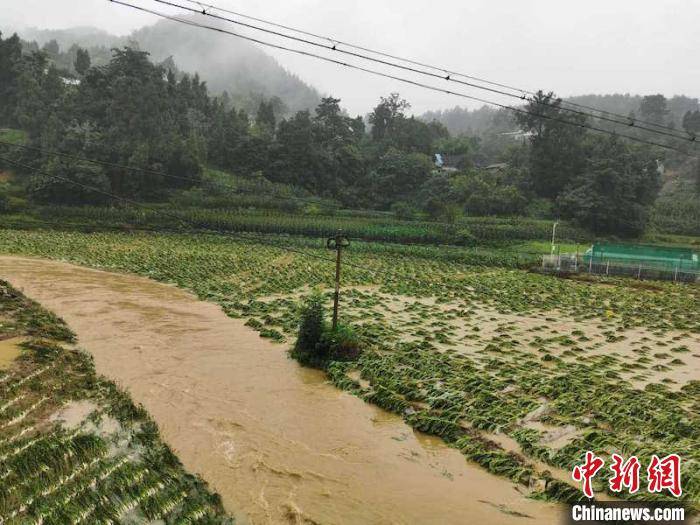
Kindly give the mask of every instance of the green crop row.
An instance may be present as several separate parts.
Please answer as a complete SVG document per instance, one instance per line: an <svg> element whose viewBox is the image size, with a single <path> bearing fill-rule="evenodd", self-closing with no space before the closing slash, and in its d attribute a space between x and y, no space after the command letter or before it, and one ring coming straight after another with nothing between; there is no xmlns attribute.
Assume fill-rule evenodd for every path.
<svg viewBox="0 0 700 525"><path fill-rule="evenodd" d="M412 244L473 246L479 244L499 244L527 240L547 240L551 238L552 222L526 219L465 218L454 224L398 220L386 217L336 216L296 213L285 213L275 210L180 208L174 209L169 206L162 205L149 208L69 207L45 207L40 209L38 216L46 220L95 224L95 226L128 226L136 228L169 229L178 228L190 229L194 228L218 230L228 232L248 232L266 234L283 234L316 237L327 237L341 230L349 237L370 241ZM587 238L585 232L563 223L558 230L560 239L578 240Z"/></svg>

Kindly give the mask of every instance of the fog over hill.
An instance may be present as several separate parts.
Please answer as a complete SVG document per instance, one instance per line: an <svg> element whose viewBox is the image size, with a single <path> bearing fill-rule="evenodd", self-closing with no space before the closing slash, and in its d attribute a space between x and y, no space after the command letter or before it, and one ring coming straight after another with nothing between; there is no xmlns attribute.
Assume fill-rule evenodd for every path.
<svg viewBox="0 0 700 525"><path fill-rule="evenodd" d="M452 134L481 134L487 132L503 132L516 130L517 126L508 111L489 106L485 106L473 110L459 106L448 109L425 112L421 117L425 121L437 120L446 126ZM620 115L640 117L640 107L644 96L637 94L628 94L594 94L566 97L562 97L567 101ZM687 111L696 111L700 109L698 98L690 97L683 95L677 95L667 99L668 114L664 123L678 129L682 129L682 120ZM587 112L591 110L582 109Z"/></svg>
<svg viewBox="0 0 700 525"><path fill-rule="evenodd" d="M151 54L154 62L162 62L172 57L176 67L183 72L199 74L214 94L228 92L235 106L251 111L255 110L261 97L267 98L278 97L283 101L288 113L315 107L320 99L320 93L284 68L272 57L251 43L241 40L167 20L162 20L152 25L140 28L124 38L93 27L79 27L57 30L46 30L31 28L18 31L19 36L26 41L36 41L39 46L55 39L63 52L75 44L89 49L95 66L108 61L110 48L135 45ZM13 32L13 28L3 28L3 33L7 35Z"/></svg>
<svg viewBox="0 0 700 525"><path fill-rule="evenodd" d="M118 36L94 27L86 26L58 29L22 28L18 32L22 39L42 46L54 39L64 52L76 45L89 49L94 66L108 62L113 47L134 46L149 52L156 63L166 62L175 66L179 71L192 74L197 73L205 81L213 94L229 93L233 105L251 113L255 113L261 98L278 97L283 103L275 106L285 110L276 116L289 116L298 110L313 109L319 102L321 95L318 90L303 81L293 72L285 68L272 56L254 44L222 34L162 19L154 24L137 29L126 36ZM488 105L476 109L460 106L426 111L419 116L426 122L434 120L441 122L454 134L481 134L491 132L499 133L517 131L517 126L508 112ZM564 97L570 101L623 115L638 114L643 94L592 94ZM700 109L697 98L681 95L668 98L668 124L681 129L683 114ZM0 24L0 30L7 36L16 29ZM369 105L361 111L366 115L373 107ZM377 92L377 99L384 93ZM396 88L404 94L400 86Z"/></svg>

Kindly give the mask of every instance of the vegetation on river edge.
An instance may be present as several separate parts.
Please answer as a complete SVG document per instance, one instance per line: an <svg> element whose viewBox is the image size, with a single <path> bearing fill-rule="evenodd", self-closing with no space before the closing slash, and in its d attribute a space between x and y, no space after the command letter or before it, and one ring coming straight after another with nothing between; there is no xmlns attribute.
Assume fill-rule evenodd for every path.
<svg viewBox="0 0 700 525"><path fill-rule="evenodd" d="M8 368L0 371L0 520L6 524L133 523L154 519L169 524L224 524L233 522L225 514L218 496L210 492L201 480L187 473L175 455L160 439L157 427L142 407L134 405L127 394L96 373L90 356L72 347L74 336L62 321L22 295L7 283L0 281L0 339L22 337L20 357Z"/></svg>

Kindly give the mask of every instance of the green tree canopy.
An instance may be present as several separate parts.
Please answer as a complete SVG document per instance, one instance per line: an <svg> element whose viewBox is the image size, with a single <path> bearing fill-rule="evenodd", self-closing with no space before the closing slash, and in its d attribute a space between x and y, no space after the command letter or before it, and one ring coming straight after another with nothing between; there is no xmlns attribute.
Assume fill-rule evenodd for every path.
<svg viewBox="0 0 700 525"><path fill-rule="evenodd" d="M683 118L682 124L684 129L691 135L696 136L700 133L700 110L686 112Z"/></svg>
<svg viewBox="0 0 700 525"><path fill-rule="evenodd" d="M525 131L531 133L530 142L529 168L532 187L539 197L556 198L581 171L584 163L582 140L586 132L581 126L585 121L584 116L567 114L561 110L561 99L554 97L553 93L544 94L540 90L526 107L527 113L518 113L516 119Z"/></svg>
<svg viewBox="0 0 700 525"><path fill-rule="evenodd" d="M666 98L661 94L657 94L655 95L648 95L643 98L640 105L640 114L643 120L649 121L658 124L666 124L668 119L669 112Z"/></svg>
<svg viewBox="0 0 700 525"><path fill-rule="evenodd" d="M76 57L74 65L76 71L79 75L83 76L91 66L91 60L89 52L85 49L81 48L77 48L76 53Z"/></svg>
<svg viewBox="0 0 700 525"><path fill-rule="evenodd" d="M585 148L587 161L584 170L567 188L558 201L562 216L575 219L582 225L599 234L615 234L625 236L634 236L643 232L647 222L650 209L660 189L660 177L653 153L642 147L629 145L617 137L592 135L586 140Z"/></svg>
<svg viewBox="0 0 700 525"><path fill-rule="evenodd" d="M110 191L109 181L100 167L90 163L53 159L43 166L42 172L32 176L29 183L32 198L37 202L44 203L67 205L78 204L92 204L97 205L109 203L111 199L105 194Z"/></svg>

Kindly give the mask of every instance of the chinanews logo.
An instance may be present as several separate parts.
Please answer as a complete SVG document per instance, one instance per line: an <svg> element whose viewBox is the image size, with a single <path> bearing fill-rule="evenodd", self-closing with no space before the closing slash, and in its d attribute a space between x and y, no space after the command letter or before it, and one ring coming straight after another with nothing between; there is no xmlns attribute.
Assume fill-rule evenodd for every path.
<svg viewBox="0 0 700 525"><path fill-rule="evenodd" d="M650 493L660 493L665 490L671 495L677 498L682 496L681 477L681 457L677 454L670 454L662 458L653 454L646 469L646 490ZM608 480L609 490L614 493L621 493L625 488L631 494L637 493L640 489L640 478L641 464L637 456L631 456L626 460L618 454L612 454L612 463L609 467L612 473ZM582 491L587 498L594 498L593 479L604 466L606 461L590 451L586 451L584 463L573 467L572 476L573 480L581 484Z"/></svg>
<svg viewBox="0 0 700 525"><path fill-rule="evenodd" d="M572 505L568 523L574 524L587 523L681 524L685 522L685 508L678 503L671 501L660 502L627 501L593 501L594 495L593 481L596 475L604 476L605 460L592 452L587 450L583 463L575 465L572 472L572 479L579 484L583 493L591 502ZM683 494L681 480L681 457L677 454L670 454L664 457L652 455L645 469L637 456L631 456L626 459L621 455L613 453L609 467L610 473L607 477L608 492L613 495L620 494L624 492L633 495L645 490L651 494L664 493L679 499Z"/></svg>

